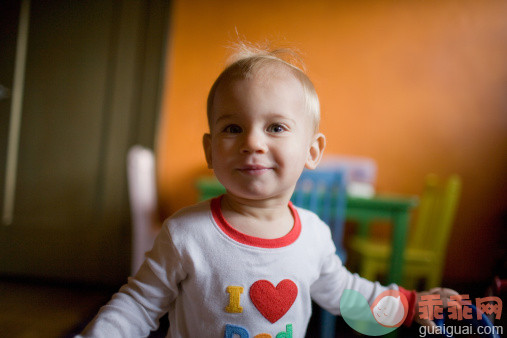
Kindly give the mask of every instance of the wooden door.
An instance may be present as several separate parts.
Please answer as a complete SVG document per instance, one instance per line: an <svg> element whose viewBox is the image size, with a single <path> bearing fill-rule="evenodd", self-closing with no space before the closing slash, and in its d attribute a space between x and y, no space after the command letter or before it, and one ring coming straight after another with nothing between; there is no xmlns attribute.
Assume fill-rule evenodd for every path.
<svg viewBox="0 0 507 338"><path fill-rule="evenodd" d="M75 0L27 1L5 1L0 6L1 33L0 83L10 91L0 102L0 177L2 220L0 227L0 274L99 283L121 283L129 273L130 225L125 168L126 153L131 144L141 144L152 147L160 97L160 87L169 7L166 1L83 1ZM24 14L28 21L24 80L18 138L12 138L13 125L12 106L14 96L20 27ZM15 157L11 150L13 142L17 142Z"/></svg>

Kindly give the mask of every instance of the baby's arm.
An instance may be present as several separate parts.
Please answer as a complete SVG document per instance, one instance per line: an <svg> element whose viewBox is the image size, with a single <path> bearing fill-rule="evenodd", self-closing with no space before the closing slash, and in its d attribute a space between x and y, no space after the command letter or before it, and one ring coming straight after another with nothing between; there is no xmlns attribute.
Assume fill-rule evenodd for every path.
<svg viewBox="0 0 507 338"><path fill-rule="evenodd" d="M345 290L353 290L362 294L365 298L368 304L372 304L376 297L384 291L390 289L396 290L399 288L394 284L387 286L383 286L378 282L373 282L365 279L356 274L354 274L347 270L337 255L332 251L326 258L322 266L320 278L311 286L311 298L328 311L336 315L340 315L340 299Z"/></svg>
<svg viewBox="0 0 507 338"><path fill-rule="evenodd" d="M372 282L352 273L345 268L340 259L335 253L335 247L329 234L323 236L319 241L321 244L320 248L326 250L322 253L320 275L311 287L311 296L314 301L329 312L335 315L340 315L340 300L346 289L359 292L366 300L370 306L381 293L387 290L397 290L407 298L408 304L408 312L404 324L409 326L413 319L413 315L415 310L416 296L415 292L403 289L394 284L387 286L383 286L378 282Z"/></svg>
<svg viewBox="0 0 507 338"><path fill-rule="evenodd" d="M136 276L129 279L127 284L123 286L101 310L94 319L85 329L80 337L145 337L159 326L159 318L168 311L170 304L177 296L179 282L186 276L179 262L179 256L173 246L166 226L164 226L155 241L153 249L149 252L145 261Z"/></svg>
<svg viewBox="0 0 507 338"><path fill-rule="evenodd" d="M362 294L370 305L380 293L388 289L397 289L407 298L408 304L408 311L407 316L403 324L408 327L414 321L423 326L437 326L432 320L421 318L417 310L422 296L433 294L438 295L443 302L443 307L446 308L451 300L450 296L459 296L458 292L447 288L434 288L428 291L420 292L410 291L396 285L392 284L386 287L381 285L377 282L372 282L348 271L343 265L338 257L334 254L329 254L323 265L321 276L314 284L311 289L312 297L317 303L330 312L336 315L340 315L339 304L343 292L348 289L357 291Z"/></svg>

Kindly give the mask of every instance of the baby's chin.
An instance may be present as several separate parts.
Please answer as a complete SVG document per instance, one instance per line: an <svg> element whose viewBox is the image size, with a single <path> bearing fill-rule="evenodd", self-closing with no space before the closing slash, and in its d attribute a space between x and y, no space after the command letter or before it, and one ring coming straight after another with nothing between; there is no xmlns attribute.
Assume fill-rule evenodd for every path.
<svg viewBox="0 0 507 338"><path fill-rule="evenodd" d="M289 193L282 194L274 192L261 191L255 190L250 190L246 191L242 190L235 192L233 188L232 190L227 190L226 195L230 198L234 200L241 201L244 203L252 203L256 204L261 203L275 203L281 201L286 204L290 201L291 194Z"/></svg>

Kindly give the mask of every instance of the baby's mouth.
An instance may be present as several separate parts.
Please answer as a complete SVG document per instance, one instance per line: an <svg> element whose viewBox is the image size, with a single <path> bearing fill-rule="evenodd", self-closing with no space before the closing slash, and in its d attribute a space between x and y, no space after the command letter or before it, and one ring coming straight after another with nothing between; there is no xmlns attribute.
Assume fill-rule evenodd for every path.
<svg viewBox="0 0 507 338"><path fill-rule="evenodd" d="M238 168L237 170L242 173L250 175L260 175L272 169L271 167L260 165L246 165Z"/></svg>

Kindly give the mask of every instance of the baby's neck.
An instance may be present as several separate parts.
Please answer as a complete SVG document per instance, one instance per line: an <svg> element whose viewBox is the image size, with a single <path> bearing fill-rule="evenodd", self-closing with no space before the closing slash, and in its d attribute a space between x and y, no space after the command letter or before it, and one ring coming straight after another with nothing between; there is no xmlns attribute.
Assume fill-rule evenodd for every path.
<svg viewBox="0 0 507 338"><path fill-rule="evenodd" d="M226 194L222 197L221 206L222 214L229 224L235 229L247 235L265 239L273 239L282 237L290 232L294 224L294 218L288 206L288 201L282 200L254 201L250 201L234 198Z"/></svg>

